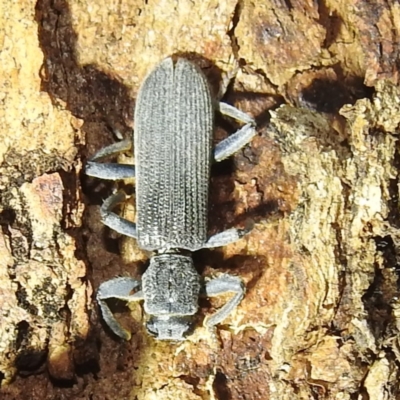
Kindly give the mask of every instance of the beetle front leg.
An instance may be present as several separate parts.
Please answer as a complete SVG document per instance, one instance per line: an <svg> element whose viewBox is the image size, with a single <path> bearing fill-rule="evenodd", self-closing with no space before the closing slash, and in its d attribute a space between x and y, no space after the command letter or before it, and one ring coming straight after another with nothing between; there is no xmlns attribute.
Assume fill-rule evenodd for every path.
<svg viewBox="0 0 400 400"><path fill-rule="evenodd" d="M102 315L104 321L107 325L115 334L123 339L128 340L130 339L130 333L123 328L117 321L111 311L106 301L108 299L117 299L129 302L142 300L143 296L141 290L131 295L131 291L141 286L140 282L135 279L128 277L118 277L102 283L98 289L96 298L98 302Z"/></svg>
<svg viewBox="0 0 400 400"><path fill-rule="evenodd" d="M205 327L211 328L222 321L236 308L243 298L245 293L245 287L243 281L238 277L226 274L225 274L207 282L204 289L205 295L208 297L213 297L229 293L235 293L235 295L221 308L211 316L206 319L204 323Z"/></svg>
<svg viewBox="0 0 400 400"><path fill-rule="evenodd" d="M130 237L137 238L137 233L136 224L119 216L113 212L111 210L121 203L126 199L126 195L123 191L119 191L106 199L100 209L101 218L103 223L104 224L117 232Z"/></svg>

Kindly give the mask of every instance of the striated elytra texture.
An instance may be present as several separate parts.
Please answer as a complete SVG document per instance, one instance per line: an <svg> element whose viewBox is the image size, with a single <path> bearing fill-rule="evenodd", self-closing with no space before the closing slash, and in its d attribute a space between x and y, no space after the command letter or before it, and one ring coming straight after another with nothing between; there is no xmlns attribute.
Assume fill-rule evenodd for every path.
<svg viewBox="0 0 400 400"><path fill-rule="evenodd" d="M207 81L201 72L192 63L180 58L174 67L172 58L167 58L147 77L138 95L135 113L135 132L134 136L136 169L136 189L138 242L141 247L148 250L171 248L180 248L194 251L202 247L207 238L208 188L211 161L210 156L213 134L213 112L212 101Z"/></svg>

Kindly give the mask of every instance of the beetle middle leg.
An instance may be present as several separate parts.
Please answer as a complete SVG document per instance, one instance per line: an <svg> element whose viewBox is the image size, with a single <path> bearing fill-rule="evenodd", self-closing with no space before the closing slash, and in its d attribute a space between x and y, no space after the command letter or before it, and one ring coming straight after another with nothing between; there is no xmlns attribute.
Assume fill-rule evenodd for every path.
<svg viewBox="0 0 400 400"><path fill-rule="evenodd" d="M250 225L244 229L232 228L218 233L210 237L205 244L203 248L208 248L221 247L235 242L244 236L252 230L252 224L248 224Z"/></svg>
<svg viewBox="0 0 400 400"><path fill-rule="evenodd" d="M141 286L140 281L129 277L118 277L102 283L99 288L96 296L104 321L116 335L126 340L130 339L130 333L119 324L112 313L106 301L108 299L119 299L128 302L143 300L143 295L141 290L131 295L132 290L136 289Z"/></svg>
<svg viewBox="0 0 400 400"><path fill-rule="evenodd" d="M206 282L204 289L204 294L208 297L213 297L229 293L234 293L235 295L221 308L211 316L206 319L204 323L206 327L210 328L218 324L222 321L236 308L243 298L245 293L245 287L243 281L238 277L227 274L225 274Z"/></svg>
<svg viewBox="0 0 400 400"><path fill-rule="evenodd" d="M136 224L119 216L112 211L117 205L125 201L126 197L125 193L122 191L118 191L106 199L100 209L101 218L103 223L107 226L121 234L125 235L130 237L137 238L137 233Z"/></svg>

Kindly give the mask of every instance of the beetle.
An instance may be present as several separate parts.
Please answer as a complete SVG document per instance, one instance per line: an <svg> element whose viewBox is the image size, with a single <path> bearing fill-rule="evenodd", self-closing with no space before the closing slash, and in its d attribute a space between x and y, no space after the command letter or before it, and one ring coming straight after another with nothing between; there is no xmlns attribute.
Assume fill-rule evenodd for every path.
<svg viewBox="0 0 400 400"><path fill-rule="evenodd" d="M207 222L210 169L213 162L225 159L247 144L256 134L254 119L231 105L213 101L207 79L199 68L187 59L168 57L156 66L146 77L139 90L134 113L134 147L135 165L98 162L103 158L132 149L132 138L111 145L97 152L86 164L86 174L93 177L115 180L135 177L136 205L136 223L126 220L112 210L127 197L120 191L106 199L100 209L102 222L113 230L136 239L140 248L154 252L141 281L128 277L117 277L101 284L97 293L97 299L104 320L114 333L125 340L131 336L116 320L106 302L110 298L121 299L128 302L144 300L143 306L147 317L147 330L159 340L184 340L191 330L193 317L198 310L199 295L215 296L230 292L235 295L220 309L204 322L210 329L225 319L240 302L246 292L241 278L227 274L211 279L203 285L193 263L191 253L200 249L224 246L240 238L250 230L232 228L212 236L207 237ZM221 142L213 149L214 114L216 110L245 124L241 129Z"/></svg>

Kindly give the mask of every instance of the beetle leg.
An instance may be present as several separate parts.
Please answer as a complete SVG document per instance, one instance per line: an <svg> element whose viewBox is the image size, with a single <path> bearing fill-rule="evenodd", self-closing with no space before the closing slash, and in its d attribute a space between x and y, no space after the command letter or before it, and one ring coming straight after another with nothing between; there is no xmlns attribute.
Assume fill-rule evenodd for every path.
<svg viewBox="0 0 400 400"><path fill-rule="evenodd" d="M225 274L207 282L204 288L204 294L208 297L213 297L229 293L234 293L234 296L221 308L215 313L204 321L204 325L209 328L213 327L222 321L236 308L243 298L245 293L245 287L243 281L238 277L227 274Z"/></svg>
<svg viewBox="0 0 400 400"><path fill-rule="evenodd" d="M87 163L85 170L86 175L98 178L110 180L118 180L131 178L135 177L135 166L126 164L111 163L105 164L99 163L94 161L110 156L116 155L122 152L129 151L132 147L132 140L123 140L123 141L115 143L100 150L94 155L90 159Z"/></svg>
<svg viewBox="0 0 400 400"><path fill-rule="evenodd" d="M233 59L233 64L234 64L232 68L226 72L222 74L222 78L217 96L216 98L219 100L224 96L231 82L236 76L239 70L239 64L236 59Z"/></svg>
<svg viewBox="0 0 400 400"><path fill-rule="evenodd" d="M244 229L240 229L232 228L216 234L210 237L205 244L203 248L208 248L221 247L229 244L235 242L248 233L252 230L252 225L249 221L249 227Z"/></svg>
<svg viewBox="0 0 400 400"><path fill-rule="evenodd" d="M123 328L117 321L111 311L106 301L108 299L117 299L129 302L142 300L143 296L141 290L131 295L131 291L141 286L138 280L128 277L118 277L102 283L98 289L96 298L98 302L104 321L113 332L118 336L126 340L130 340L130 333Z"/></svg>
<svg viewBox="0 0 400 400"><path fill-rule="evenodd" d="M117 155L120 153L128 151L132 149L132 139L125 139L125 140L118 142L112 144L101 149L90 158L91 161L95 161L109 156Z"/></svg>
<svg viewBox="0 0 400 400"><path fill-rule="evenodd" d="M221 114L232 118L235 119L240 122L254 126L256 125L256 123L253 117L231 105L223 102L220 102L217 108Z"/></svg>
<svg viewBox="0 0 400 400"><path fill-rule="evenodd" d="M246 124L240 129L232 135L225 139L217 145L214 150L214 160L218 162L223 160L229 157L249 143L256 134L257 132L255 128L255 120L249 115L233 106L226 103L220 102L217 107L222 114L228 116Z"/></svg>
<svg viewBox="0 0 400 400"><path fill-rule="evenodd" d="M104 164L91 161L88 161L86 165L85 172L86 175L102 179L112 180L116 180L127 179L135 177L135 166L126 164L110 163Z"/></svg>
<svg viewBox="0 0 400 400"><path fill-rule="evenodd" d="M221 161L229 157L245 146L246 144L250 142L257 132L255 128L252 124L248 123L240 129L235 133L231 135L216 145L214 149L214 160L217 162Z"/></svg>
<svg viewBox="0 0 400 400"><path fill-rule="evenodd" d="M106 199L100 209L101 218L103 223L104 224L117 232L130 237L137 238L136 224L130 221L120 217L111 210L121 203L126 199L126 195L123 191L119 191Z"/></svg>

